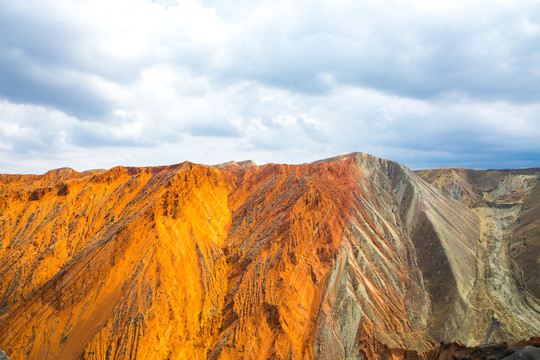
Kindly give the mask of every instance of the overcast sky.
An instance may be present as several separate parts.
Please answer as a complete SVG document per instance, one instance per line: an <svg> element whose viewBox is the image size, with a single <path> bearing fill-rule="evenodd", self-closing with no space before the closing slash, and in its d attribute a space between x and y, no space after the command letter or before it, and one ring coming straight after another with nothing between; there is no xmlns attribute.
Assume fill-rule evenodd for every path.
<svg viewBox="0 0 540 360"><path fill-rule="evenodd" d="M540 167L540 1L471 1L245 0L161 1L139 0L0 0L0 173L43 173L50 169L67 166L80 171L96 168L174 164L185 161L212 164L233 160L251 159L259 163L303 163L358 150L400 162L413 169L453 166L476 168Z"/></svg>

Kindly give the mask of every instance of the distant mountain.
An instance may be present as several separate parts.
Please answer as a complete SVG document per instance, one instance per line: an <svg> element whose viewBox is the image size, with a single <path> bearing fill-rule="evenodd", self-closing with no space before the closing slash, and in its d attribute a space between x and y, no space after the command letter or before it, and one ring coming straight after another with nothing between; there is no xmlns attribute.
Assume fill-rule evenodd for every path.
<svg viewBox="0 0 540 360"><path fill-rule="evenodd" d="M511 342L540 335L539 265L540 211L540 169L483 171L440 169L413 172L398 163L358 152L303 165L257 165L250 161L209 166L186 163L165 167L109 169L79 173L70 169L53 170L44 175L0 175L0 346L11 359L441 359L463 350L459 345L433 347L441 342L457 341L470 346L504 341Z"/></svg>

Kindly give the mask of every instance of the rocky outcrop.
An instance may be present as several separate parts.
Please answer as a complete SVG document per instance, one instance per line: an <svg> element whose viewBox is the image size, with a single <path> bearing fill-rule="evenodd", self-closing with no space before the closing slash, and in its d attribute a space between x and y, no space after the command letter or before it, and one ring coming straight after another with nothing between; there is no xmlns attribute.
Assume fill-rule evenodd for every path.
<svg viewBox="0 0 540 360"><path fill-rule="evenodd" d="M537 337L524 342L510 345L506 343L501 343L485 345L473 347L467 347L459 342L445 343L441 343L440 345L424 354L419 354L417 359L432 360L454 360L458 359L467 360L485 360L489 359L520 360L535 360L539 358L540 350L538 340L540 339Z"/></svg>
<svg viewBox="0 0 540 360"><path fill-rule="evenodd" d="M435 342L461 339L469 345L527 337L539 333L539 304L525 288L520 271L533 261L507 228L522 218L522 223L535 220L534 180L508 180L499 186L514 190L509 198L503 190L492 191L486 205L478 205L484 190L470 182L433 186L400 164L361 153L355 153L310 164L257 166L254 162L232 162L211 167L189 163L157 168L117 168L80 173L70 169L55 170L41 176L0 175L0 334L0 347L13 359L381 359L424 359ZM519 235L528 239L534 228L524 225ZM511 254L522 256L522 265L512 265ZM518 208L510 200L525 194ZM447 185L459 199L443 194Z"/></svg>

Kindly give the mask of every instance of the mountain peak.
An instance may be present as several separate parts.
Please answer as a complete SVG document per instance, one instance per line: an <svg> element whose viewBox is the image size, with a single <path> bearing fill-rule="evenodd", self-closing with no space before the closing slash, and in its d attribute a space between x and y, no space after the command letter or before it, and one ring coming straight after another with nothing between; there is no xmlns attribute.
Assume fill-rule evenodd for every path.
<svg viewBox="0 0 540 360"><path fill-rule="evenodd" d="M79 173L71 169L56 170L43 175L0 175L0 305L0 347L13 359L25 358L100 359L105 357L138 359L175 357L206 359L253 358L332 359L425 356L434 342L460 340L467 345L518 340L536 335L540 330L537 259L538 249L539 174L531 171L505 173L432 170L413 172L398 163L362 153L352 153L302 165L256 164L252 161L229 162L211 167L187 162L169 166L138 168L115 167L109 170ZM461 344L450 348L462 351Z"/></svg>

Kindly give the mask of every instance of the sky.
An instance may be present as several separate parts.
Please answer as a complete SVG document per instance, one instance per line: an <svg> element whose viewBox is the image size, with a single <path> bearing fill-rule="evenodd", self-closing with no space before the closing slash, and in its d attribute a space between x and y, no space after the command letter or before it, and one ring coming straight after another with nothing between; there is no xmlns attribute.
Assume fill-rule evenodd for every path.
<svg viewBox="0 0 540 360"><path fill-rule="evenodd" d="M189 161L206 164L251 159L258 163L302 163L358 151L401 162L412 169L458 166L478 169L540 167L540 0L482 0L468 1L384 0L380 1L336 0L130 0L0 0L0 173L43 173L53 168L70 167L80 171L118 166L159 166Z"/></svg>

